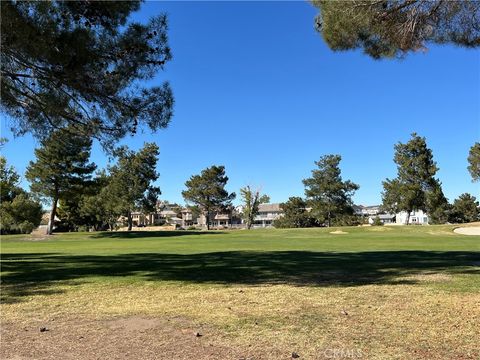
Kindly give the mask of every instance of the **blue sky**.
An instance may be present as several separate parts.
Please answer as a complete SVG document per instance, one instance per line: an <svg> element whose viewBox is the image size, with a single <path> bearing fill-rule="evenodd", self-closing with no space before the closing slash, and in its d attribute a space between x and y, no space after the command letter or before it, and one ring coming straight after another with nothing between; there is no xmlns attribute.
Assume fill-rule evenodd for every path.
<svg viewBox="0 0 480 360"><path fill-rule="evenodd" d="M187 179L209 165L225 165L230 180L227 188L238 193L239 188L247 184L261 186L274 203L284 201L290 196L303 196L302 179L308 177L320 155L334 153L342 155L342 175L361 185L353 200L359 204L376 204L381 202L382 179L395 176L396 168L393 162L393 145L399 141L405 142L414 131L426 137L440 170L437 174L450 201L465 191L480 196L478 184L472 184L466 168L468 151L471 145L480 139L480 59L478 50L467 50L450 46L431 46L427 53L411 54L404 60L375 61L359 52L331 52L312 26L317 10L305 2L148 2L133 17L144 22L151 16L165 11L169 16L169 40L174 58L152 83L170 81L176 98L175 113L169 128L153 134L149 132L126 138L122 143L138 150L145 141L155 141L160 147L158 170L161 174L158 184L162 190L162 199L183 203L181 192ZM2 151L10 163L23 173L37 143L29 136L12 139L7 119L2 119L2 135L11 139ZM96 145L91 158L102 168L107 160L100 147Z"/></svg>

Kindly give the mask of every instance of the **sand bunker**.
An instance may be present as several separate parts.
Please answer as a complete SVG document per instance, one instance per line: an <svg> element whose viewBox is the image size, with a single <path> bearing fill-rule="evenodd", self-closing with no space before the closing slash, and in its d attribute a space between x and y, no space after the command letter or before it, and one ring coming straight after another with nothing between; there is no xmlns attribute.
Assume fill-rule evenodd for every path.
<svg viewBox="0 0 480 360"><path fill-rule="evenodd" d="M330 232L330 234L348 234L348 232L340 231L342 230L338 230L336 231Z"/></svg>
<svg viewBox="0 0 480 360"><path fill-rule="evenodd" d="M466 235L473 235L480 236L480 226L473 226L471 227L462 227L454 229L454 232L459 234Z"/></svg>

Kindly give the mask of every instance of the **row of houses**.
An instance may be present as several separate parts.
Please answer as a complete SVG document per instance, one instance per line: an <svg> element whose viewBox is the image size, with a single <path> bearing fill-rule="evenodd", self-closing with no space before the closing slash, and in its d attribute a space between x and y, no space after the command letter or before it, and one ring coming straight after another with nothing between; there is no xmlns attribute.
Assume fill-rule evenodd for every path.
<svg viewBox="0 0 480 360"><path fill-rule="evenodd" d="M233 207L225 211L211 213L207 220L206 214L195 214L191 209L179 206L178 204L171 204L159 201L155 212L148 214L137 212L132 213L134 226L151 226L168 224L183 228L194 227L206 227L208 221L209 226L215 228L239 228L244 226L244 222L241 216L243 210L242 206ZM356 206L354 208L355 214L361 216L368 218L368 223L373 224L377 218L384 224L397 225L402 225L407 223L408 212L401 212L394 214L382 213L379 205L371 206ZM259 211L254 220L253 227L272 227L274 221L283 215L283 211L279 203L259 204ZM428 215L421 210L411 212L408 220L410 224L428 224Z"/></svg>
<svg viewBox="0 0 480 360"><path fill-rule="evenodd" d="M209 227L219 228L240 227L244 227L244 222L241 216L243 210L242 206L233 207L222 212L214 212L209 215L208 220L206 214L197 214L189 208L181 207L176 204L170 204L166 202L158 202L156 211L149 214L145 214L141 212L136 212L132 213L132 218L134 226L151 226L169 224L184 228L192 227L206 227L208 221ZM263 204L259 205L259 211L254 221L253 227L269 227L273 226L273 221L284 214L278 202L274 204Z"/></svg>
<svg viewBox="0 0 480 360"><path fill-rule="evenodd" d="M411 212L409 217L408 212L404 211L393 214L389 213L382 213L380 205L369 206L355 205L354 207L354 211L356 215L368 217L368 222L372 225L377 217L383 224L390 224L403 225L408 223L413 224L425 225L429 223L428 214L422 210L416 210Z"/></svg>

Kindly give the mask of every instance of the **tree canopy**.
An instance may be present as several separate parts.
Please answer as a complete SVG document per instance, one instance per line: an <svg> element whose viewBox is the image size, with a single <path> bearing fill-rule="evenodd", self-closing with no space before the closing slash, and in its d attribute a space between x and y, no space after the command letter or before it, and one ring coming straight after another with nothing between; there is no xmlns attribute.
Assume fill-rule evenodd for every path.
<svg viewBox="0 0 480 360"><path fill-rule="evenodd" d="M96 168L95 164L89 162L92 140L81 134L76 134L70 129L60 129L55 131L47 138L41 141L41 147L35 150L36 160L29 163L25 176L31 182L31 191L46 199L51 200L52 208L49 226L47 230L48 235L52 232L59 198L60 199L66 199L82 191L86 182L91 179L91 175Z"/></svg>
<svg viewBox="0 0 480 360"><path fill-rule="evenodd" d="M312 0L313 5L319 8L320 12L315 21L317 31L319 31L330 48L334 50L340 50L363 49L365 53L374 58L388 58L405 56L408 52L426 49L428 43L443 44L453 44L464 47L472 48L480 46L480 2L468 0L447 1L443 0L346 0L342 1L320 0Z"/></svg>
<svg viewBox="0 0 480 360"><path fill-rule="evenodd" d="M30 233L33 229L39 225L43 214L43 210L41 204L30 196L26 191L19 187L19 181L20 177L16 171L12 166L8 166L5 158L0 155L0 233L4 234L9 233Z"/></svg>
<svg viewBox="0 0 480 360"><path fill-rule="evenodd" d="M436 163L433 159L433 153L427 146L425 138L412 133L411 138L406 144L398 142L395 146L394 162L397 164L397 177L391 180L387 178L383 183L384 189L382 193L383 209L392 212L406 211L408 213L407 222L408 223L410 213L414 210L423 210L425 211L435 209L439 203L444 203L444 198L440 182L434 177L438 169Z"/></svg>
<svg viewBox="0 0 480 360"><path fill-rule="evenodd" d="M290 197L287 202L279 204L283 211L283 215L274 221L274 226L278 228L300 228L316 226L317 224L316 220L311 216L307 208L307 204L305 200L300 197Z"/></svg>
<svg viewBox="0 0 480 360"><path fill-rule="evenodd" d="M206 217L206 221L207 229L209 229L209 220L210 216L213 211L221 211L226 209L236 197L236 193L229 193L225 188L229 178L225 174L225 170L224 166L216 166L214 165L203 170L200 175L193 175L185 184L186 190L182 191L182 195L187 203L192 203L200 208Z"/></svg>
<svg viewBox="0 0 480 360"><path fill-rule="evenodd" d="M302 180L305 187L305 193L307 202L312 208L312 214L320 224L326 222L330 226L333 218L343 215L349 215L353 213L353 204L352 197L355 191L359 189L358 185L349 180L343 181L339 164L341 160L341 155L323 155L320 160L315 162L318 168L312 171L312 177Z"/></svg>
<svg viewBox="0 0 480 360"><path fill-rule="evenodd" d="M458 198L454 200L450 217L450 221L456 223L474 222L480 220L480 205L476 198L470 194L466 193L462 193Z"/></svg>
<svg viewBox="0 0 480 360"><path fill-rule="evenodd" d="M128 21L128 15L139 9L140 1L119 1L115 2L95 1L10 1L1 1L2 19L1 24L1 110L13 117L12 131L17 135L30 132L43 138L53 130L68 127L77 132L100 139L104 145L110 144L129 133L135 133L140 125L145 125L154 130L166 127L172 115L173 97L169 84L165 81L162 86L145 87L145 80L151 79L172 58L167 39L167 19L165 15L154 17L146 24Z"/></svg>
<svg viewBox="0 0 480 360"><path fill-rule="evenodd" d="M480 181L480 143L476 142L470 149L468 157L468 170L472 178L472 181L476 182Z"/></svg>
<svg viewBox="0 0 480 360"><path fill-rule="evenodd" d="M128 230L132 229L132 220L131 213L135 210L140 210L145 213L149 213L154 211L160 192L160 188L152 184L160 177L156 170L159 152L158 146L154 143L145 143L143 148L136 152L130 150L126 147L120 147L114 152L118 162L109 168L110 177L106 188L102 191L101 196L109 207L111 212L121 214L126 216L128 221Z"/></svg>

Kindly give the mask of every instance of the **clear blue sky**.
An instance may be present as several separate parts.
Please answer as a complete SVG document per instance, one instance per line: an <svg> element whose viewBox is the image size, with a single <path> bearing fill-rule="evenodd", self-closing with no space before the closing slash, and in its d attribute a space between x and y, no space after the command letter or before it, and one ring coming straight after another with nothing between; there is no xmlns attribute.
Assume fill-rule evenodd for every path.
<svg viewBox="0 0 480 360"><path fill-rule="evenodd" d="M344 177L352 180L361 186L354 199L357 204L379 204L382 179L395 176L396 170L393 160L393 145L399 141L405 142L414 131L426 138L440 169L437 174L450 201L465 191L479 196L479 186L471 183L466 167L469 147L480 138L480 69L479 52L447 46L430 48L428 52L410 55L403 61L374 61L358 51L338 53L331 52L313 27L316 9L306 2L148 2L134 18L144 21L151 15L168 12L170 28L169 35L174 58L153 82L170 80L176 99L175 114L169 128L154 134L146 133L127 138L122 142L137 150L146 141L157 141L161 151L158 167L163 199L183 203L181 192L187 179L211 164L225 165L229 178L228 190L238 192L240 187L249 184L262 186L273 202L285 201L290 196L303 196L302 179L308 177L315 161L323 154L337 153L343 156L341 165ZM30 136L12 139L8 122L2 119L2 135L11 139L3 151L9 162L23 173L36 145ZM96 145L91 157L101 167L106 165L106 157Z"/></svg>

